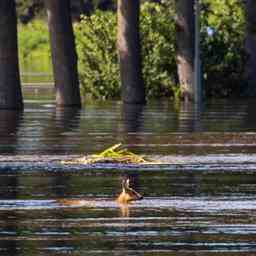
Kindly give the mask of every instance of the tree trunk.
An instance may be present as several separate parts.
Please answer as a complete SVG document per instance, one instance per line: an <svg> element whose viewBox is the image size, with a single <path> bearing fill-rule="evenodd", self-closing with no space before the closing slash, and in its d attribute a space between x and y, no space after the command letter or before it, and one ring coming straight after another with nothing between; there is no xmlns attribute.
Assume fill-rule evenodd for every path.
<svg viewBox="0 0 256 256"><path fill-rule="evenodd" d="M23 108L22 95L20 83L19 67L18 60L17 34L17 25L16 6L14 0L0 0L0 109L19 109Z"/></svg>
<svg viewBox="0 0 256 256"><path fill-rule="evenodd" d="M49 28L50 32L50 37L52 58L54 77L56 92L56 104L59 106L76 106L80 107L81 103L78 74L77 67L77 57L76 53L74 36L71 17L70 10L70 0L45 0L47 11Z"/></svg>
<svg viewBox="0 0 256 256"><path fill-rule="evenodd" d="M247 81L248 89L247 87L246 94L249 96L255 96L256 94L256 14L256 1L254 0L246 0L245 2L246 24L245 47L245 48L247 56L247 61L245 67L245 74Z"/></svg>
<svg viewBox="0 0 256 256"><path fill-rule="evenodd" d="M176 11L177 15L176 20L176 43L177 47L176 52L176 57L178 73L179 80L181 92L181 97L186 101L193 100L194 96L193 86L194 72L193 66L194 66L195 30L195 22L194 5L194 1L190 0L176 0Z"/></svg>
<svg viewBox="0 0 256 256"><path fill-rule="evenodd" d="M118 16L118 32L117 41L119 57L120 66L120 70L122 89L122 98L123 102L128 103L142 104L145 103L145 91L144 84L142 76L140 40L139 28L140 0L118 0L118 8L117 12Z"/></svg>

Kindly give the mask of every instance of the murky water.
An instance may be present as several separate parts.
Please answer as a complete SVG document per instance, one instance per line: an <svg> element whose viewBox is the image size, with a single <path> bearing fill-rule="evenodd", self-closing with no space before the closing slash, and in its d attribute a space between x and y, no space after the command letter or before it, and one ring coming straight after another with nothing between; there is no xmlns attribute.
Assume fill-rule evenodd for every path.
<svg viewBox="0 0 256 256"><path fill-rule="evenodd" d="M44 101L26 102L24 113L0 110L0 255L55 255L171 255L175 256L200 255L250 256L256 254L256 123L254 112L255 102L246 101L222 101L206 104L200 111L188 106L179 106L166 102L149 104L145 107L124 106L115 102L88 104L81 111L56 109L51 102ZM63 166L59 160L99 151L121 141L131 150L162 161L165 165L136 167L132 166L98 165L90 167L81 166ZM121 188L122 175L131 175L136 190L143 194L144 199L133 203L127 207L118 205L115 199Z"/></svg>

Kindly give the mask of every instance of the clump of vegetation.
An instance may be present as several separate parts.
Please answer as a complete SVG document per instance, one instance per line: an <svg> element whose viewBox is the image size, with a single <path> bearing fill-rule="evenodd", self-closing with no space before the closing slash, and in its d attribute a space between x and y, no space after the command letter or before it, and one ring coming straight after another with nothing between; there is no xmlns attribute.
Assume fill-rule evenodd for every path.
<svg viewBox="0 0 256 256"><path fill-rule="evenodd" d="M87 156L69 161L62 161L63 164L85 164L106 163L112 163L131 164L141 164L154 163L151 161L147 160L140 156L131 152L126 149L121 149L119 148L123 145L120 143L109 148L98 154Z"/></svg>
<svg viewBox="0 0 256 256"><path fill-rule="evenodd" d="M44 1L42 0L16 0L17 14L20 22L21 22L24 24L26 24L31 21L34 17L39 18L45 16Z"/></svg>
<svg viewBox="0 0 256 256"><path fill-rule="evenodd" d="M172 97L176 97L179 93L179 88L176 82L177 78L175 47L175 22L174 20L175 14L173 6L170 6L172 1L169 1L168 3L160 5L155 3L146 3L141 6L141 18L140 29L142 44L143 77L145 82L147 98Z"/></svg>
<svg viewBox="0 0 256 256"><path fill-rule="evenodd" d="M75 25L75 30L77 49L79 63L78 64L80 81L82 86L82 94L90 95L94 98L106 99L109 98L116 98L120 96L118 60L116 49L116 20L114 14L109 11L107 12L97 11L91 16L82 16L80 22Z"/></svg>
<svg viewBox="0 0 256 256"><path fill-rule="evenodd" d="M116 14L111 12L96 11L92 16L82 16L81 22L76 24L75 29L77 48L79 59L79 68L80 80L83 88L84 94L90 94L95 98L99 98L103 99L120 97L121 85L119 74L118 58L116 46L117 23ZM144 3L141 8L141 21L140 25L143 67L143 74L146 87L146 94L148 98L155 98L165 96L173 96L177 90L175 83L176 70L175 57L174 23L173 19L174 15L173 9L154 3Z"/></svg>
<svg viewBox="0 0 256 256"><path fill-rule="evenodd" d="M42 54L46 55L50 57L50 49L49 34L47 25L44 21L36 20L32 22L25 25L23 24L19 24L18 29L19 54L20 59L24 61L25 61L31 58L35 58Z"/></svg>
<svg viewBox="0 0 256 256"><path fill-rule="evenodd" d="M49 36L47 24L43 21L39 20L33 20L35 21L25 24L19 24L18 27L19 59L21 72L24 73L45 73L45 75L27 76L22 77L23 82L47 82L51 81L52 68L52 64L50 55L50 49Z"/></svg>
<svg viewBox="0 0 256 256"><path fill-rule="evenodd" d="M202 40L201 41L201 51L203 63L203 68L205 83L207 87L205 91L208 97L226 97L232 95L239 95L241 91L242 82L244 71L246 55L245 57L244 43L245 21L243 8L241 1L235 0L204 0L202 4L201 19L202 24L201 29Z"/></svg>

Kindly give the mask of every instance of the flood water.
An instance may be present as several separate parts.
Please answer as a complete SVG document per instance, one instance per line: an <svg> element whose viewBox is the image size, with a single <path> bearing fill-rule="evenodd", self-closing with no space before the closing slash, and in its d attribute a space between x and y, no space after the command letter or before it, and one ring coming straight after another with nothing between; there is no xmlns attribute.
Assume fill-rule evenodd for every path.
<svg viewBox="0 0 256 256"><path fill-rule="evenodd" d="M175 256L202 255L248 256L256 255L256 135L255 101L226 101L208 102L199 110L189 106L178 105L171 102L151 103L145 107L125 106L117 102L86 104L82 110L56 109L52 101L27 100L24 112L0 111L0 255L45 255L49 256L66 255L167 255ZM133 151L164 163L158 166L117 166L113 165L77 166L61 165L60 160L93 153L120 142ZM126 207L117 204L114 199L121 189L121 180L124 175L129 175L136 190L144 196L143 200L134 202ZM71 199L79 204L64 204L63 200Z"/></svg>

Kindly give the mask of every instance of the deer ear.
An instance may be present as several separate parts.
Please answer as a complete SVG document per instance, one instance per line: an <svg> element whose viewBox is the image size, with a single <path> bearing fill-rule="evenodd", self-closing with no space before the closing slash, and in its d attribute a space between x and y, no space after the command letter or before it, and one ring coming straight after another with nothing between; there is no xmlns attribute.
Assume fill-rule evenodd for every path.
<svg viewBox="0 0 256 256"><path fill-rule="evenodd" d="M123 179L122 182L122 187L123 189L127 187L127 179Z"/></svg>
<svg viewBox="0 0 256 256"><path fill-rule="evenodd" d="M126 187L129 188L130 186L130 181L129 177L126 181Z"/></svg>

